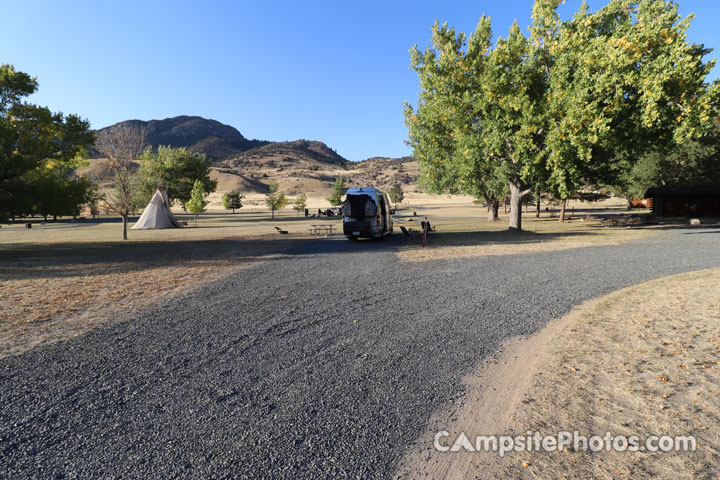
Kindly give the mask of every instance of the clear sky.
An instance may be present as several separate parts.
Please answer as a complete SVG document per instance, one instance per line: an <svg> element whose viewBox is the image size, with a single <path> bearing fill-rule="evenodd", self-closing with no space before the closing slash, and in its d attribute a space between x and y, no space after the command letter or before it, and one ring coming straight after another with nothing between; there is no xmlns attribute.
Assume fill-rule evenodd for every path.
<svg viewBox="0 0 720 480"><path fill-rule="evenodd" d="M323 141L351 161L375 156L400 156L409 154L402 111L403 101L417 102L418 80L409 67L409 48L416 43L423 48L428 44L433 20L446 21L460 31L471 32L484 12L492 17L495 36L503 35L516 17L523 28L529 24L532 0L415 1L309 1L151 1L120 0L66 1L4 0L2 7L3 25L0 29L0 61L39 78L39 90L30 101L67 113L75 113L89 120L95 129L128 119L160 119L183 114L209 117L236 127L245 137L278 141L302 138ZM681 14L697 13L688 35L691 41L720 49L720 0L679 0ZM567 16L580 5L580 0L568 0L562 11ZM591 9L601 7L606 1L590 0ZM717 66L709 78L719 78L720 70Z"/></svg>

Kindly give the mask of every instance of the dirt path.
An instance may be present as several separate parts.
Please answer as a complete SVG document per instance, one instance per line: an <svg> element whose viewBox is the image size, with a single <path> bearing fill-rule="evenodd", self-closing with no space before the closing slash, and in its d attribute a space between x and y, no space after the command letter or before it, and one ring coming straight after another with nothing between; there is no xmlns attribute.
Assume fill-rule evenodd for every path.
<svg viewBox="0 0 720 480"><path fill-rule="evenodd" d="M576 308L572 313L548 323L544 329L529 338L515 338L505 343L498 355L486 361L478 368L462 379L466 393L463 402L455 412L434 417L431 421L432 428L423 435L401 462L396 475L397 479L454 479L467 478L484 479L501 478L509 457L500 458L495 452L440 452L433 447L435 434L439 431L445 431L449 434L441 444L446 445L463 432L472 441L477 435L506 435L516 431L519 426L515 419L516 412L532 386L535 377L552 341L578 313L589 308L598 302L594 300Z"/></svg>
<svg viewBox="0 0 720 480"><path fill-rule="evenodd" d="M463 403L451 412L434 416L428 428L401 461L396 478L462 479L527 478L717 478L716 454L720 449L720 438L714 432L720 408L720 268L660 278L615 292L579 306L531 337L506 341L500 353L463 378L465 394ZM641 452L607 450L596 454L571 448L560 453L512 452L503 457L494 452L470 451L440 451L434 447L435 435L441 431L449 433L441 438L440 446L451 446L462 432L474 446L477 436L524 435L530 431L552 436L561 431L578 431L583 435L637 435L641 441ZM653 435L692 436L697 440L697 452L647 452L644 440Z"/></svg>

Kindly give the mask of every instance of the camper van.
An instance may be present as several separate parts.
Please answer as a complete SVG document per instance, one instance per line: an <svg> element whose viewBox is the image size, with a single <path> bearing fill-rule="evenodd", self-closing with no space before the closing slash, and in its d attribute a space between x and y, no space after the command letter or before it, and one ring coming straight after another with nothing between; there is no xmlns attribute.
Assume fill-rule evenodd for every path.
<svg viewBox="0 0 720 480"><path fill-rule="evenodd" d="M356 240L360 238L381 238L393 232L393 222L390 207L390 203L386 194L374 188L352 188L348 190L341 208L343 216L343 232L349 240Z"/></svg>

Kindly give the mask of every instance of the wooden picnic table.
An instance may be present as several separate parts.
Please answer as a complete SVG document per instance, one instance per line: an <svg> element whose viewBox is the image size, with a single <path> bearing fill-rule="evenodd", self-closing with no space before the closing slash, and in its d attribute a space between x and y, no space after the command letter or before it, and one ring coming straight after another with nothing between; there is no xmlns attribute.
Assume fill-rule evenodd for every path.
<svg viewBox="0 0 720 480"><path fill-rule="evenodd" d="M309 227L310 235L320 235L322 234L327 235L331 235L334 233L335 225L331 224L314 224Z"/></svg>

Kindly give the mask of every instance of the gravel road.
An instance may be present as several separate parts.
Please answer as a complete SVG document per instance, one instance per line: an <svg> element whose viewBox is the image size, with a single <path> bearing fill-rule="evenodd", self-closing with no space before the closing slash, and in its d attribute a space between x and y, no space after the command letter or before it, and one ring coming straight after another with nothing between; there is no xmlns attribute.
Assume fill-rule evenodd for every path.
<svg viewBox="0 0 720 480"><path fill-rule="evenodd" d="M580 302L619 288L661 276L720 265L720 229L676 229L637 243L538 254L400 264L393 252L404 240L397 235L383 242L349 242L343 238L320 239L301 244L281 258L270 260L153 310L128 314L128 320L74 339L0 361L0 478L138 478L176 477L195 478L388 478L407 447L423 432L432 413L448 408L462 396L461 377L511 336L533 333Z"/></svg>

